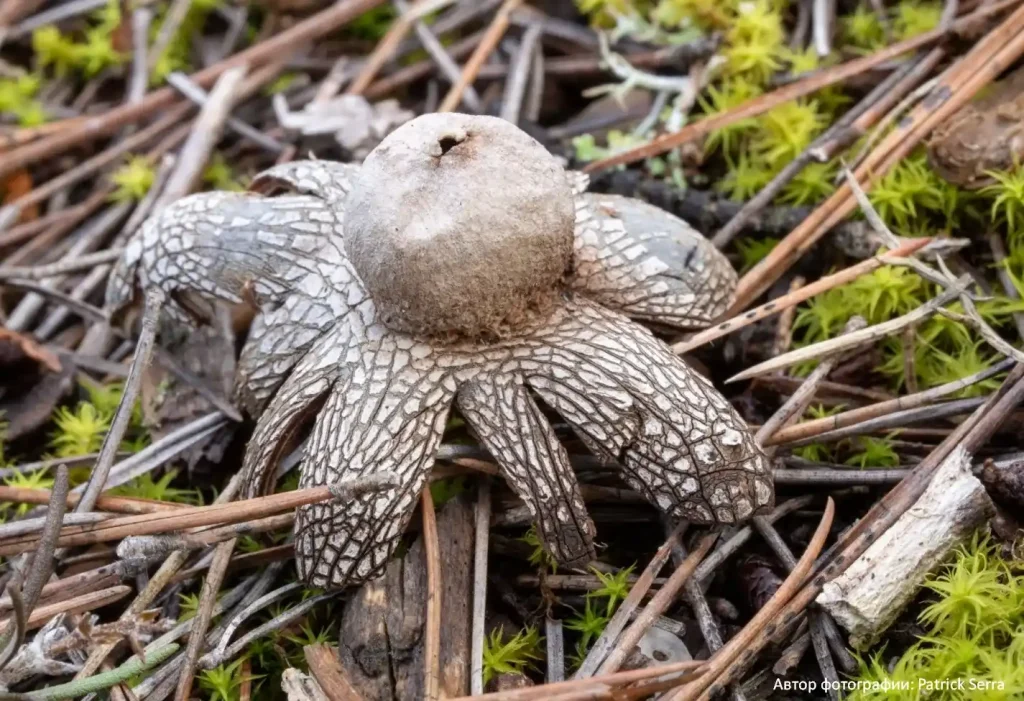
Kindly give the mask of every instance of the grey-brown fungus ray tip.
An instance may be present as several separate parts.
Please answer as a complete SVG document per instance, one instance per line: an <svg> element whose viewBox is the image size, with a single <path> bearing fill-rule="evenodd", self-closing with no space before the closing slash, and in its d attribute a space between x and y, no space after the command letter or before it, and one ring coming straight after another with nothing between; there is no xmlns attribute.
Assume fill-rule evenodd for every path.
<svg viewBox="0 0 1024 701"><path fill-rule="evenodd" d="M431 113L397 128L358 167L319 161L290 163L257 178L255 192L193 194L152 217L130 244L107 293L109 305L123 304L130 289L163 294L173 320L196 323L188 308L220 302L255 304L257 312L240 357L235 399L258 421L243 463L249 497L270 489L275 467L310 420L314 422L301 471L301 486L323 485L383 471L398 474L400 485L348 500L302 507L296 516L295 543L299 573L311 586L338 587L377 577L398 544L430 471L449 413L455 408L494 457L509 484L526 504L550 553L562 563L586 563L593 555L594 530L567 455L534 397L558 411L594 454L620 463L625 481L667 515L700 523L734 523L773 505L771 468L738 414L720 394L634 319L679 328L706 327L730 302L737 276L724 258L684 222L632 199L585 194L586 178L563 170L539 143L508 122L489 117Z"/></svg>

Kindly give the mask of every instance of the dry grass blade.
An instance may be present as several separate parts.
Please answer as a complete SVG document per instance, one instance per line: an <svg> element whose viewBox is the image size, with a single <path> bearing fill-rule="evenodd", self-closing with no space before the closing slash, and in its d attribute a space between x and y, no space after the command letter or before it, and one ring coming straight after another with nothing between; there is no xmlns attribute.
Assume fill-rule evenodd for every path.
<svg viewBox="0 0 1024 701"><path fill-rule="evenodd" d="M671 674L687 673L701 670L705 662L689 660L680 662L592 677L587 679L565 681L505 691L494 692L473 696L459 697L453 701L468 701L472 699L480 701L548 701L559 694L584 693L597 687L612 688L656 678Z"/></svg>
<svg viewBox="0 0 1024 701"><path fill-rule="evenodd" d="M727 382L734 382L747 379L799 363L819 358L855 348L888 336L918 322L936 312L941 306L959 298L960 294L973 282L968 274L959 278L954 285L923 305L900 317L806 347L795 350L760 363L730 378Z"/></svg>
<svg viewBox="0 0 1024 701"><path fill-rule="evenodd" d="M605 627L598 639L594 643L580 667L574 675L574 679L586 678L594 675L605 658L611 652L620 633L653 584L656 577L670 557L674 546L679 540L681 529L676 529L654 555L629 592Z"/></svg>
<svg viewBox="0 0 1024 701"><path fill-rule="evenodd" d="M711 533L704 536L693 550L637 616L634 622L624 632L599 668L599 672L607 674L617 671L636 645L658 617L663 614L674 601L682 587L693 574L704 557L718 538L718 533Z"/></svg>
<svg viewBox="0 0 1024 701"><path fill-rule="evenodd" d="M750 310L699 333L686 340L673 344L671 349L678 354L685 353L787 309L791 308L821 293L852 281L890 263L890 258L908 256L928 245L932 241L929 237L907 241L892 251L870 258L850 267L792 291L755 309Z"/></svg>
<svg viewBox="0 0 1024 701"><path fill-rule="evenodd" d="M295 509L301 506L383 488L394 483L395 475L385 474L354 480L346 484L339 493L338 485L310 488L230 503L199 507L186 507L173 511L113 518L94 525L63 528L58 543L59 548L121 539L130 535L141 535L165 533L181 529L215 525L222 525L260 518ZM18 537L0 544L0 554L9 555L24 552L34 547L39 539Z"/></svg>
<svg viewBox="0 0 1024 701"><path fill-rule="evenodd" d="M769 601L742 630L709 660L704 674L669 697L666 701L694 701L706 692L710 695L720 692L730 683L736 680L733 672L736 661L743 663L755 658L761 647L753 645L761 631L774 630L776 624L771 623L787 603L800 589L812 569L815 560L823 548L831 527L834 515L834 502L829 498L821 521L804 553L793 570Z"/></svg>

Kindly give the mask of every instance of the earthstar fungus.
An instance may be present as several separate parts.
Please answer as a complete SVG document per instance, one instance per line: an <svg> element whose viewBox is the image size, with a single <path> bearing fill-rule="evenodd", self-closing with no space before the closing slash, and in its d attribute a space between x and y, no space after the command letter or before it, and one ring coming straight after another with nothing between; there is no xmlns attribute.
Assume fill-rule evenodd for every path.
<svg viewBox="0 0 1024 701"><path fill-rule="evenodd" d="M253 304L257 311L239 360L235 401L258 421L243 463L250 497L271 488L276 466L309 421L315 419L302 468L300 486L320 485L383 471L396 473L402 484L344 503L322 503L298 509L295 544L299 573L312 586L339 587L379 576L399 541L428 477L451 408L457 409L526 504L549 551L561 563L582 564L592 558L594 530L565 450L535 398L559 414L595 455L620 463L625 481L670 517L704 523L729 523L746 518L774 501L770 467L736 412L717 391L634 319L681 329L705 327L728 307L737 276L723 256L683 221L635 199L586 194L586 177L564 171L539 143L508 122L492 117L427 114L389 134L360 167L316 160L279 165L258 176L250 193L205 193L184 198L149 220L127 248L108 285L107 306L114 312L132 303L136 289L163 296L173 321L200 323L216 301Z"/></svg>

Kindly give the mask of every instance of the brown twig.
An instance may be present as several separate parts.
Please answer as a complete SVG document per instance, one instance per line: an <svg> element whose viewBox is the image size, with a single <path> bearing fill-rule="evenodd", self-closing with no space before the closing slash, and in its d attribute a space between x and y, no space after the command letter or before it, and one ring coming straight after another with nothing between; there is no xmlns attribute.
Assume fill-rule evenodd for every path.
<svg viewBox="0 0 1024 701"><path fill-rule="evenodd" d="M269 516L306 505L337 498L348 499L353 495L376 490L394 484L396 477L390 473L381 473L335 485L309 488L229 503L223 503L200 507L183 507L179 510L112 518L94 525L63 527L58 543L59 548L118 540L130 535L140 535L164 533L186 528L215 525L222 525ZM37 543L36 538L13 538L0 545L0 554L9 555L27 551Z"/></svg>
<svg viewBox="0 0 1024 701"><path fill-rule="evenodd" d="M510 13L521 4L522 0L506 0L497 12L477 47L466 63L458 82L453 85L442 101L438 108L437 112L451 112L457 108L467 87L472 84L487 58L491 55L501 38L507 30L510 23Z"/></svg>
<svg viewBox="0 0 1024 701"><path fill-rule="evenodd" d="M146 514L190 508L185 504L129 497L108 496L104 495L99 497L94 508L100 511L127 514ZM36 504L49 504L52 492L46 489L41 489L0 486L0 501L15 503ZM68 494L65 503L70 507L74 507L80 499L80 495L73 493Z"/></svg>
<svg viewBox="0 0 1024 701"><path fill-rule="evenodd" d="M36 628L48 622L54 617L61 614L80 613L94 610L108 605L122 599L131 593L132 588L125 585L116 585L100 591L87 593L70 599L58 601L38 608L31 615L27 616L27 629ZM7 626L0 629L5 631Z"/></svg>
<svg viewBox="0 0 1024 701"><path fill-rule="evenodd" d="M214 606L224 578L237 539L233 538L220 544L215 548L209 570L201 588L197 610L189 637L175 694L176 701L188 701L197 665L213 613Z"/></svg>
<svg viewBox="0 0 1024 701"><path fill-rule="evenodd" d="M917 393L896 398L847 411L836 415L804 422L781 429L765 440L766 446L788 444L811 438L827 432L850 426L897 411L914 409L928 404L1007 370L1016 363L1011 359L1005 359L995 365L963 378Z"/></svg>
<svg viewBox="0 0 1024 701"><path fill-rule="evenodd" d="M680 662L653 666L642 669L597 676L580 680L572 680L506 691L493 692L476 696L458 697L452 701L547 701L560 697L555 694L564 694L602 687L617 687L667 675L700 670L705 662L688 660ZM583 700L589 697L581 696Z"/></svg>
<svg viewBox="0 0 1024 701"><path fill-rule="evenodd" d="M366 60L361 70L345 92L350 95L361 95L370 85L381 69L395 54L404 39L412 29L416 20L426 14L450 4L454 0L417 0L409 10L403 12L393 21L385 34L377 43L372 53Z"/></svg>
<svg viewBox="0 0 1024 701"><path fill-rule="evenodd" d="M152 560L166 557L175 550L193 550L217 544L241 536L282 530L290 527L294 522L294 513L287 513L278 515L190 533L150 536L127 536L117 546L117 555L125 560Z"/></svg>
<svg viewBox="0 0 1024 701"><path fill-rule="evenodd" d="M329 701L363 701L351 684L338 660L337 649L320 643L303 647L304 657L311 673L320 685Z"/></svg>

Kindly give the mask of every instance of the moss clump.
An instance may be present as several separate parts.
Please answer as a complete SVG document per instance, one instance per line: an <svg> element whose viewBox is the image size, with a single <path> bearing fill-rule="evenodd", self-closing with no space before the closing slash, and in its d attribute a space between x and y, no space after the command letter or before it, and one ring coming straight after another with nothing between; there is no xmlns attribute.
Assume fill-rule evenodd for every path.
<svg viewBox="0 0 1024 701"><path fill-rule="evenodd" d="M483 680L485 685L498 674L523 673L535 667L535 662L543 658L540 646L543 639L535 627L529 626L521 630L510 638L506 639L503 628L492 630L485 642L483 653Z"/></svg>

